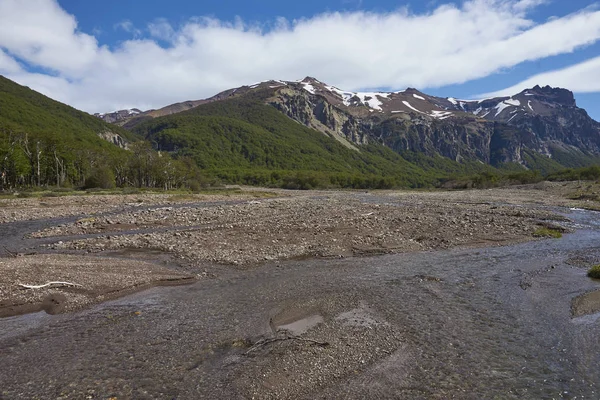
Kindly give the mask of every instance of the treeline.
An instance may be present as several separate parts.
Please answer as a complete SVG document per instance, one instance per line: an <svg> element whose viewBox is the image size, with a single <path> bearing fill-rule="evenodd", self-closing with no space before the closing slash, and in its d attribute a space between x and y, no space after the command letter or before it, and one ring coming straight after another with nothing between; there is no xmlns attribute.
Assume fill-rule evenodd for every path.
<svg viewBox="0 0 600 400"><path fill-rule="evenodd" d="M185 187L196 187L202 184L201 174L194 161L188 158L174 159L167 153L154 151L150 144L142 141L131 143L128 150L121 149L107 142L105 148L91 147L75 143L68 143L49 137L0 130L0 190L12 190L24 187L60 187L85 188L144 187L166 189Z"/></svg>
<svg viewBox="0 0 600 400"><path fill-rule="evenodd" d="M600 179L600 166L592 166L588 167L574 169L571 168L551 174L546 178L551 181L564 181L587 180L596 180Z"/></svg>
<svg viewBox="0 0 600 400"><path fill-rule="evenodd" d="M545 180L552 181L575 181L579 180L586 181L600 180L600 166L592 166L573 169L569 168L546 175L537 170L517 171L507 171L499 170L495 172L486 171L481 173L464 176L454 176L440 179L438 187L456 189L487 188L523 184L528 184L540 182Z"/></svg>
<svg viewBox="0 0 600 400"><path fill-rule="evenodd" d="M304 170L300 171L280 170L216 170L209 173L220 181L234 184L292 189L300 190L345 188L350 189L388 189L400 187L410 187L411 185L406 181L398 177L386 177L375 175L343 173L331 173L323 171L316 171Z"/></svg>
<svg viewBox="0 0 600 400"><path fill-rule="evenodd" d="M465 176L454 176L440 179L438 187L449 189L482 189L505 186L536 183L544 180L546 178L538 171L529 170L525 171L512 172L499 170L496 172L487 171L476 174Z"/></svg>

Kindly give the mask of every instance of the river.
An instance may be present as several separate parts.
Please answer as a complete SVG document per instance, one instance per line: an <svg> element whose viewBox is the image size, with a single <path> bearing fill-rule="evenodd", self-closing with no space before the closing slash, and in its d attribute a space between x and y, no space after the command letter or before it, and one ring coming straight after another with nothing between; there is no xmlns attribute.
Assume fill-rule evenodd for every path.
<svg viewBox="0 0 600 400"><path fill-rule="evenodd" d="M586 268L573 260L600 258L600 217L594 212L573 209L567 215L576 231L558 240L544 240L509 246L337 259L315 259L272 263L182 287L154 288L77 313L51 316L43 313L0 319L0 398L296 398L503 399L600 398L600 313L573 317L571 306L573 298L600 289L600 282L586 278ZM277 338L276 329L286 327L311 342L292 339L268 343L264 339Z"/></svg>

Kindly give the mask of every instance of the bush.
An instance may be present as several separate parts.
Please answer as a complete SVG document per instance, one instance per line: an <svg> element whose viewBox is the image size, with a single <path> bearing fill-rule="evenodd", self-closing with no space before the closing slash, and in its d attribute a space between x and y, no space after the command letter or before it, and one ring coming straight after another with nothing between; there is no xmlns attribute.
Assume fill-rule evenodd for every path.
<svg viewBox="0 0 600 400"><path fill-rule="evenodd" d="M52 189L52 192L59 193L65 193L72 192L75 190L71 187L56 187Z"/></svg>
<svg viewBox="0 0 600 400"><path fill-rule="evenodd" d="M114 172L108 167L105 166L96 168L85 180L84 188L87 189L95 188L108 189L112 189L116 187L115 177Z"/></svg>
<svg viewBox="0 0 600 400"><path fill-rule="evenodd" d="M535 231L533 235L537 237L552 238L557 238L557 239L562 237L562 233L557 229L550 228L546 227L541 227Z"/></svg>
<svg viewBox="0 0 600 400"><path fill-rule="evenodd" d="M126 187L124 188L123 188L122 192L124 195L139 194L141 193L141 190L139 188L131 187Z"/></svg>
<svg viewBox="0 0 600 400"><path fill-rule="evenodd" d="M199 192L201 189L201 183L197 180L190 180L188 184L190 190L195 193Z"/></svg>
<svg viewBox="0 0 600 400"><path fill-rule="evenodd" d="M600 279L600 264L593 267L589 270L587 275L591 278L598 279Z"/></svg>

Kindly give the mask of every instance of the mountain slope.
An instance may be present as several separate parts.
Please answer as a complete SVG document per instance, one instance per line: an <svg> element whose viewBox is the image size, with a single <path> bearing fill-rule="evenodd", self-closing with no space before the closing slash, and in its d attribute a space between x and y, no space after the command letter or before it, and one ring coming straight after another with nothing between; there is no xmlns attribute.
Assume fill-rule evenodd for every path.
<svg viewBox="0 0 600 400"><path fill-rule="evenodd" d="M134 137L131 133L95 118L86 113L51 99L26 87L20 85L0 75L0 128L5 131L24 132L35 135L60 135L59 139L63 141L73 141L85 143L92 146L98 146L109 148L103 139L107 139L115 144L124 147L126 141Z"/></svg>
<svg viewBox="0 0 600 400"><path fill-rule="evenodd" d="M234 96L225 100L206 103L188 111L143 122L135 127L133 131L153 143L157 149L174 153L180 156L192 156L199 166L227 179L236 181L236 177L246 175L251 178L244 183L252 183L252 179L258 179L260 184L279 184L281 180L300 171L315 173L322 181L321 186L332 185L362 187L420 186L433 184L444 174L433 167L427 170L408 161L388 148L379 144L363 145L359 149L348 142L342 143L330 134L324 134L296 122L265 103L274 93L271 87L247 93L243 96ZM480 164L461 165L454 163L453 167L458 173L476 172L486 169ZM373 185L373 180L381 181Z"/></svg>
<svg viewBox="0 0 600 400"><path fill-rule="evenodd" d="M205 100L184 103L192 110L228 99L244 98L270 105L297 122L334 138L347 147L358 149L367 144L381 144L399 154L409 152L422 153L429 157L442 156L461 163L478 161L495 166L511 163L517 163L529 168L538 168L544 164L544 170L556 170L564 166L581 166L600 161L600 124L589 117L585 111L577 107L572 93L564 89L537 86L514 96L472 101L430 96L415 89L387 93L347 92L308 77L301 81L291 82L273 80L229 90ZM133 116L120 122L124 126L131 129L142 122L167 113L176 113L182 106L178 104L161 109L157 114L152 111Z"/></svg>
<svg viewBox="0 0 600 400"><path fill-rule="evenodd" d="M0 76L0 190L12 190L30 186L70 186L86 188L108 188L130 186L168 189L186 187L199 187L204 181L193 161L186 159L176 160L165 154L153 150L151 144L142 140L133 133L105 122L98 118L58 102Z"/></svg>

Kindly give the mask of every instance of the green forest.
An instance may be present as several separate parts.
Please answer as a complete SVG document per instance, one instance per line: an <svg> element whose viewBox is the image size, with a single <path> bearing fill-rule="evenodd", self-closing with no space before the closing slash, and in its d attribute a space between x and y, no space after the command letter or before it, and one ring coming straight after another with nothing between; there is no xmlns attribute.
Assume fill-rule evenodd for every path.
<svg viewBox="0 0 600 400"><path fill-rule="evenodd" d="M95 117L53 100L0 76L0 190L8 190L23 187L70 187L81 188L94 187L109 188L117 186L151 187L169 189L191 184L198 179L199 171L194 162L184 157L175 160L169 153L155 151L148 142L137 140L134 134L106 123ZM129 142L127 150L99 137L99 133L113 136L118 135Z"/></svg>

